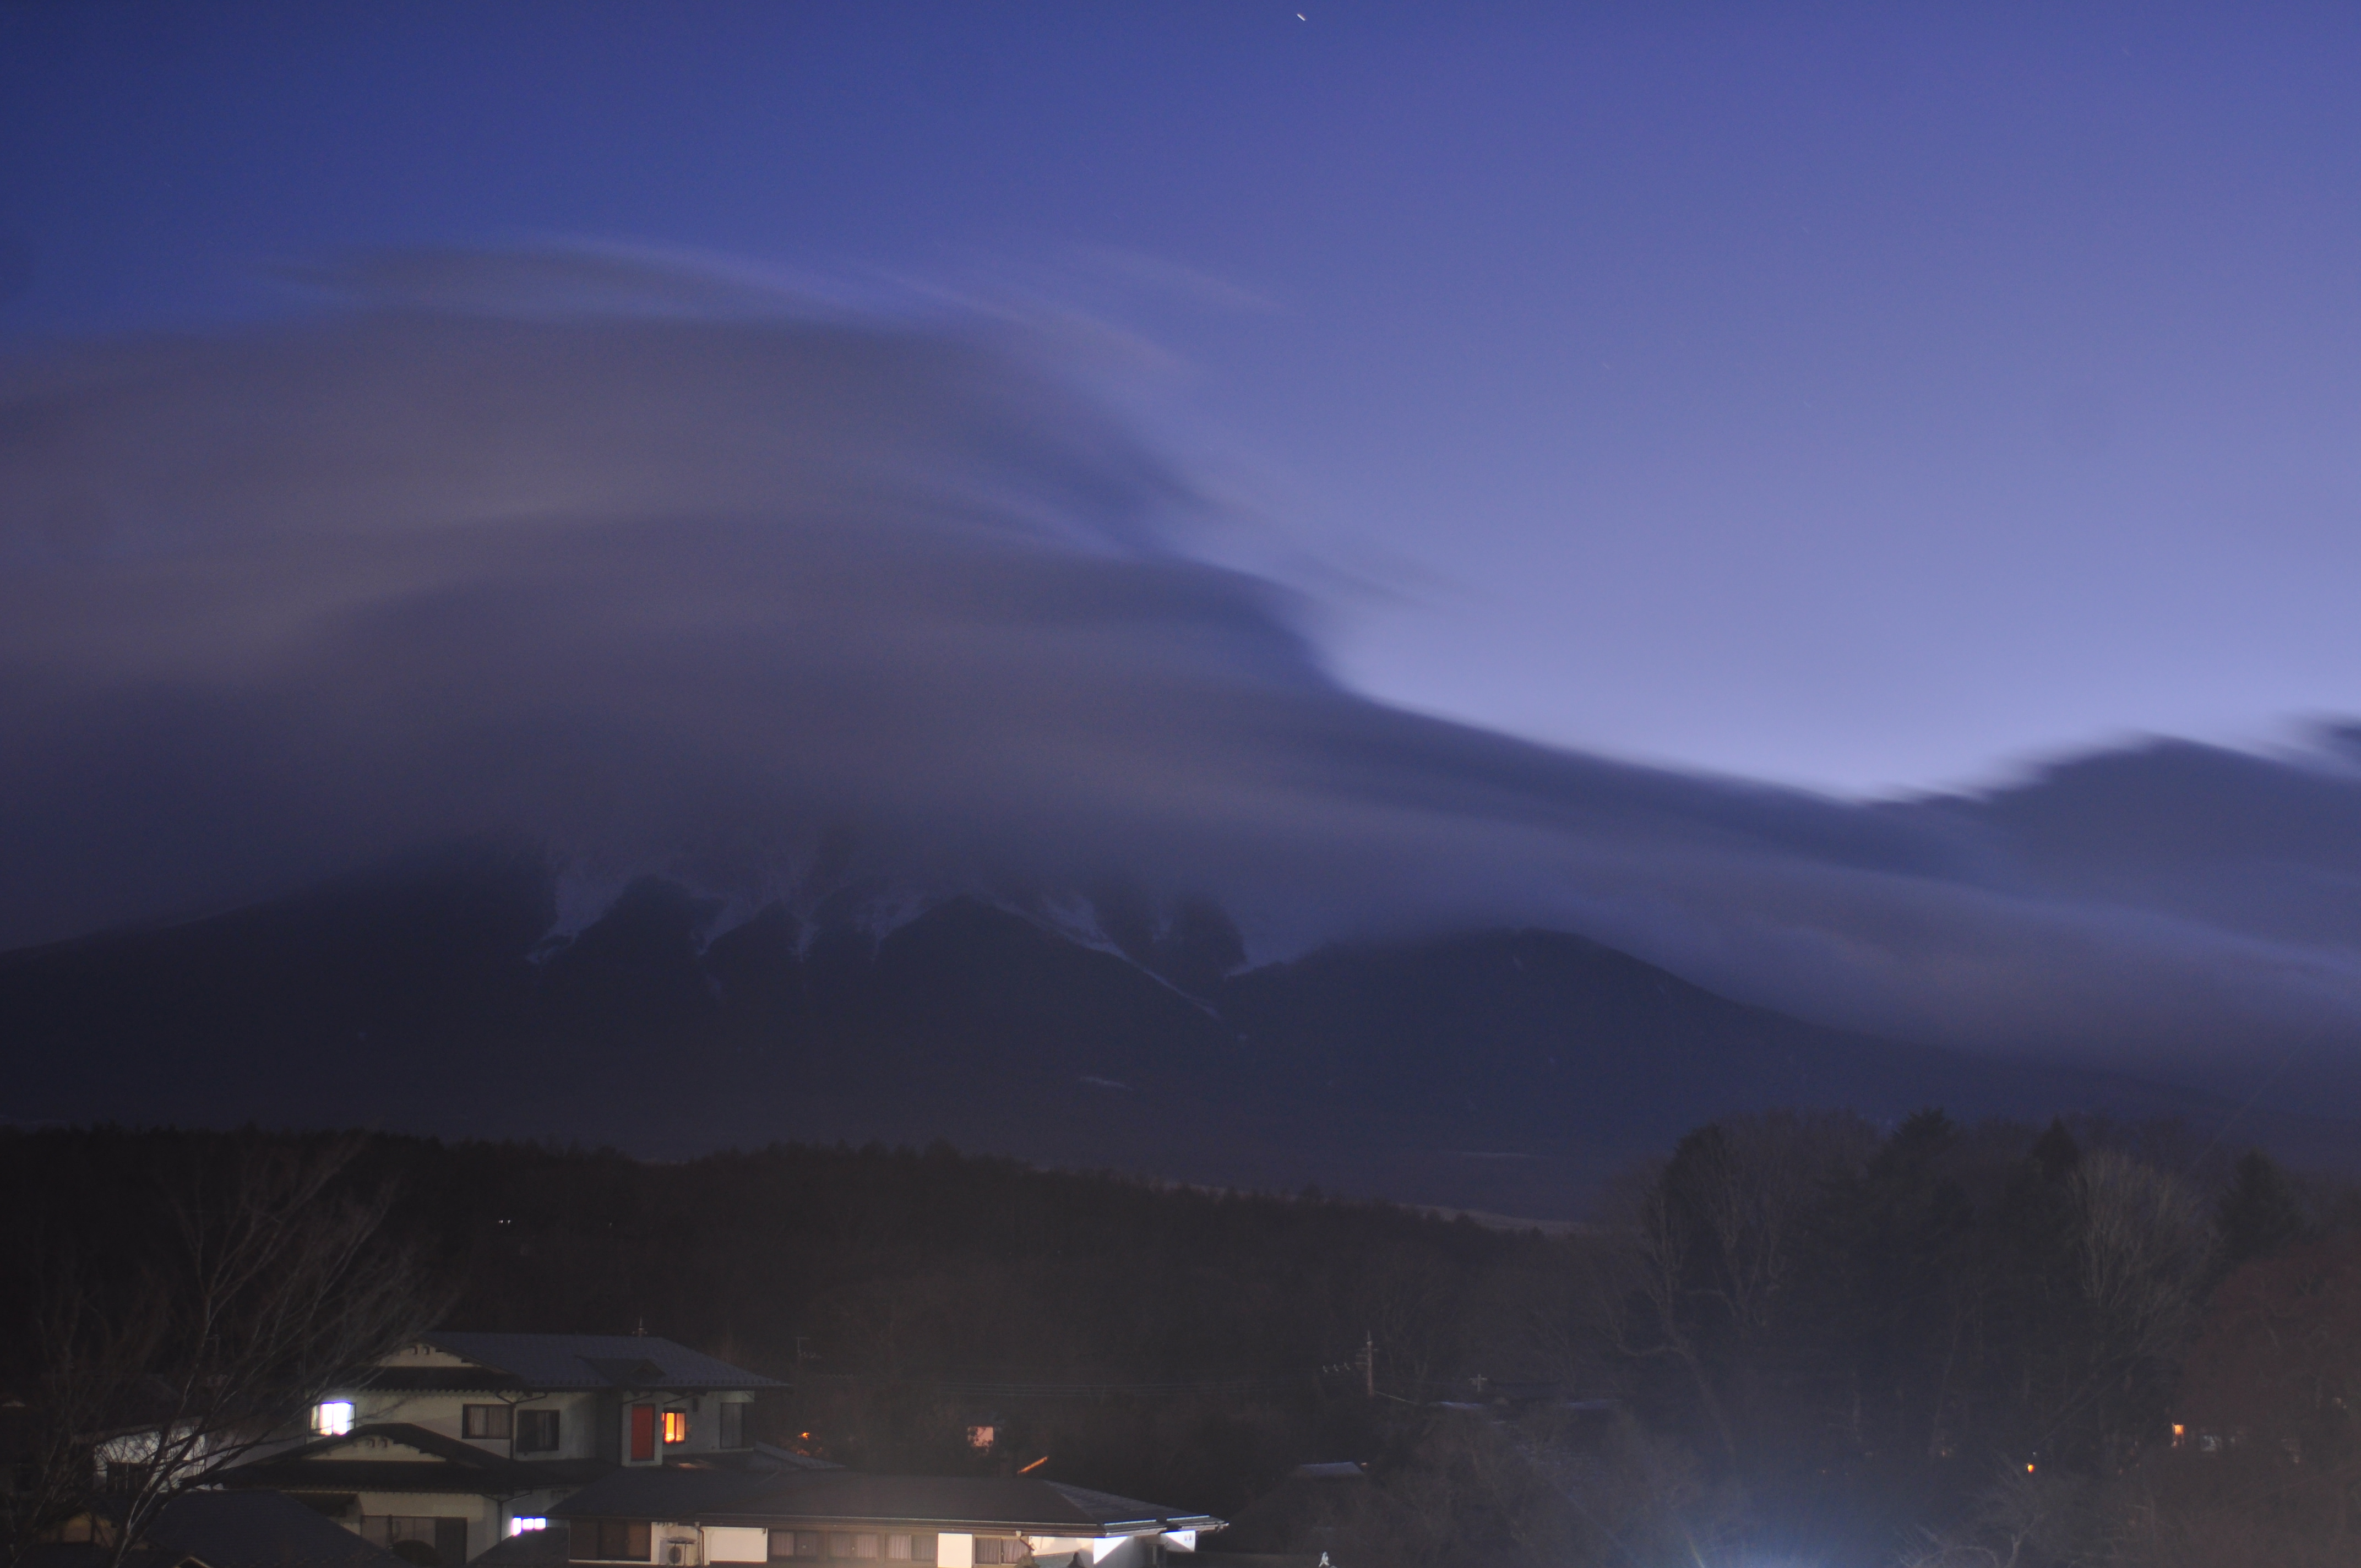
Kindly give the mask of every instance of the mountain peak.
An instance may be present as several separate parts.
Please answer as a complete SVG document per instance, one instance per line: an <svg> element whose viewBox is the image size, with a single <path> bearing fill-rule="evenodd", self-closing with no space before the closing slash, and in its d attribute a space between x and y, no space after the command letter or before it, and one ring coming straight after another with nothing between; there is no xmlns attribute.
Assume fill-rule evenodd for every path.
<svg viewBox="0 0 2361 1568"><path fill-rule="evenodd" d="M1224 1187L1322 1187L1513 1213L1568 1213L1616 1167L1718 1115L1775 1106L1850 1108L1883 1120L1934 1103L1964 1119L2085 1110L2218 1119L2226 1109L2196 1092L1849 1035L1729 1000L1576 934L1520 927L1337 946L1250 968L1235 924L1208 901L1105 890L1060 905L841 889L801 910L777 900L729 923L722 901L656 877L634 879L567 940L544 945L556 901L547 868L482 856L414 863L196 922L0 956L0 1028L23 1047L0 1114L18 1120L356 1124L427 1133L593 1140L665 1156L782 1138L956 1144L1054 1163L1100 1165ZM2300 1157L2336 1157L2352 1144L2344 1125L2280 1116L2241 1124Z"/></svg>

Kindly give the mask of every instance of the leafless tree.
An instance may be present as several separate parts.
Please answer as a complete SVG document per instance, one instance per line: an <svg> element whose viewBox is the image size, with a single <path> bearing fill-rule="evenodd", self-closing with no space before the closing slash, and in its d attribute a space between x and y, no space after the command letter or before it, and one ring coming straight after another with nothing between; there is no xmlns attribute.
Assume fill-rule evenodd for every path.
<svg viewBox="0 0 2361 1568"><path fill-rule="evenodd" d="M1953 1531L1930 1533L1919 1546L1904 1553L1898 1568L2093 1568L2126 1561L2107 1489L2085 1477L2022 1473L2012 1465L2004 1469L1996 1484L1981 1497L1970 1519Z"/></svg>
<svg viewBox="0 0 2361 1568"><path fill-rule="evenodd" d="M1609 1255L1590 1272L1595 1315L1618 1352L1635 1359L1669 1359L1687 1373L1702 1409L1725 1453L1735 1453L1735 1438L1712 1376L1688 1328L1687 1299L1696 1240L1692 1228L1682 1223L1660 1178L1632 1194L1620 1227L1627 1245L1620 1258Z"/></svg>
<svg viewBox="0 0 2361 1568"><path fill-rule="evenodd" d="M2120 1356L2163 1354L2178 1348L2189 1330L2199 1282L2213 1244L2207 1215L2196 1197L2175 1177L2121 1153L2102 1149L2084 1157L2074 1175L2074 1194L2081 1232L2079 1254L2082 1294L2112 1332Z"/></svg>
<svg viewBox="0 0 2361 1568"><path fill-rule="evenodd" d="M1856 1116L1776 1113L1728 1119L1695 1134L1644 1187L1629 1190L1618 1227L1627 1246L1620 1268L1600 1272L1599 1315L1619 1350L1631 1356L1669 1358L1686 1370L1721 1446L1734 1457L1738 1438L1729 1399L1717 1385L1692 1325L1713 1320L1742 1348L1763 1339L1792 1286L1798 1263L1798 1232L1811 1203L1835 1173L1858 1164L1872 1144L1872 1134Z"/></svg>
<svg viewBox="0 0 2361 1568"><path fill-rule="evenodd" d="M1566 1562L1576 1519L1558 1478L1535 1460L1534 1445L1518 1442L1515 1434L1488 1416L1450 1411L1430 1422L1406 1462L1386 1479L1386 1494L1402 1508L1390 1530L1396 1548L1408 1547L1407 1561L1422 1564L1554 1564ZM1365 1538L1351 1541L1357 1562L1372 1543Z"/></svg>
<svg viewBox="0 0 2361 1568"><path fill-rule="evenodd" d="M2091 1315L2090 1366L2058 1420L2088 1411L2106 1464L2115 1469L2131 1463L2160 1409L2172 1372L2193 1330L2202 1282L2214 1245L2213 1232L2202 1205L2180 1179L2125 1154L2104 1148L2084 1157L2073 1178L2077 1285Z"/></svg>
<svg viewBox="0 0 2361 1568"><path fill-rule="evenodd" d="M1379 1360L1374 1373L1380 1387L1389 1382L1399 1387L1404 1398L1425 1398L1430 1377L1444 1354L1459 1308L1455 1276L1429 1255L1399 1246L1383 1250L1367 1259L1358 1293L1365 1331L1370 1335Z"/></svg>
<svg viewBox="0 0 2361 1568"><path fill-rule="evenodd" d="M226 1154L197 1161L155 1191L159 1222L136 1256L88 1232L49 1237L35 1260L25 1428L29 1449L5 1499L7 1560L12 1566L30 1545L78 1518L93 1521L93 1539L111 1546L110 1564L120 1564L174 1497L279 1435L343 1380L426 1329L448 1302L411 1253L385 1236L389 1194L357 1195L343 1180L364 1145L352 1139L310 1147L244 1140Z"/></svg>

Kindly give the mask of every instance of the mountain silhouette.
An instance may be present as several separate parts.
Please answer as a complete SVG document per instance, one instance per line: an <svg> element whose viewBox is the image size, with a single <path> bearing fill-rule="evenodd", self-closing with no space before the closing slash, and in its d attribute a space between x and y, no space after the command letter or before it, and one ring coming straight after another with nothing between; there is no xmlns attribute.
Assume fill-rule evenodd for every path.
<svg viewBox="0 0 2361 1568"><path fill-rule="evenodd" d="M2317 1164L2349 1162L2353 1128L2327 1118L2246 1113L2197 1089L1850 1035L1719 997L1636 959L1565 932L1501 928L1401 943L1342 945L1251 969L1227 917L1202 901L1159 911L1117 892L1097 895L1092 933L967 896L912 901L909 918L865 924L859 898L824 899L802 916L776 904L716 934L722 905L656 878L635 882L569 940L557 938L555 879L538 857L470 850L425 857L224 914L0 955L0 1032L10 1043L0 1114L13 1121L368 1127L442 1135L603 1143L656 1157L783 1140L931 1143L1218 1186L1323 1190L1513 1214L1571 1215L1610 1174L1719 1114L1781 1107L1852 1109L1881 1121L1934 1103L1959 1116L2182 1116L2204 1136L2235 1120L2236 1136Z"/></svg>

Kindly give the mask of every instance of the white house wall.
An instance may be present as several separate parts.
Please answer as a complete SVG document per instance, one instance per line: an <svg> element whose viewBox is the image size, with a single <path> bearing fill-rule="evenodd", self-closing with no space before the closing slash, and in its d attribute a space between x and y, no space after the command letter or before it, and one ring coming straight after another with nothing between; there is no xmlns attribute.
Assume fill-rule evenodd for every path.
<svg viewBox="0 0 2361 1568"><path fill-rule="evenodd" d="M364 1435L345 1440L334 1448L326 1450L319 1456L323 1461L364 1460L373 1463L437 1464L437 1457L388 1437L373 1435Z"/></svg>
<svg viewBox="0 0 2361 1568"><path fill-rule="evenodd" d="M705 1558L708 1563L763 1563L769 1561L769 1530L761 1528L710 1527L704 1528Z"/></svg>
<svg viewBox="0 0 2361 1568"><path fill-rule="evenodd" d="M476 1365L454 1354L425 1343L414 1343L382 1358L379 1365L387 1368L452 1367L465 1367Z"/></svg>
<svg viewBox="0 0 2361 1568"><path fill-rule="evenodd" d="M511 1403L493 1394L443 1391L361 1390L332 1396L353 1403L355 1425L401 1423L415 1425L494 1454L523 1460L588 1459L600 1456L600 1425L609 1418L618 1424L609 1453L626 1459L630 1452L631 1407L646 1403L656 1409L660 1431L663 1412L678 1408L688 1415L687 1441L674 1444L658 1443L658 1458L719 1451L723 1406L751 1404L754 1396L745 1392L602 1397L598 1391L566 1391L511 1403L511 1411L556 1410L560 1415L559 1446L553 1450L524 1451L513 1449L513 1439L468 1438L465 1434L465 1406ZM290 1441L309 1441L309 1432ZM741 1431L741 1449L749 1445Z"/></svg>
<svg viewBox="0 0 2361 1568"><path fill-rule="evenodd" d="M687 1546L682 1568L695 1565L767 1564L771 1528L698 1526L665 1520L651 1520L652 1558L657 1568L669 1568L671 1545ZM1036 1558L1081 1552L1104 1568L1141 1568L1154 1561L1152 1547L1160 1541L1181 1552L1194 1552L1195 1531L1186 1531L1159 1536L1025 1536ZM974 1535L967 1532L939 1531L934 1568L974 1568ZM856 1526L844 1521L784 1524L776 1528L839 1531L851 1529L885 1533L896 1528L925 1529L922 1521L865 1520Z"/></svg>
<svg viewBox="0 0 2361 1568"><path fill-rule="evenodd" d="M465 1438L464 1406L478 1404L496 1405L509 1402L490 1394L436 1391L362 1390L333 1396L353 1402L355 1425L400 1423L415 1425L502 1457L533 1460L596 1457L598 1396L595 1392L555 1394L513 1404L514 1410L559 1410L559 1446L554 1450L511 1453L512 1440Z"/></svg>
<svg viewBox="0 0 2361 1568"><path fill-rule="evenodd" d="M1026 1537L1036 1558L1079 1552L1086 1553L1090 1562L1106 1568L1135 1568L1153 1561L1149 1547L1159 1537L1101 1536L1093 1537L1059 1537L1036 1535Z"/></svg>

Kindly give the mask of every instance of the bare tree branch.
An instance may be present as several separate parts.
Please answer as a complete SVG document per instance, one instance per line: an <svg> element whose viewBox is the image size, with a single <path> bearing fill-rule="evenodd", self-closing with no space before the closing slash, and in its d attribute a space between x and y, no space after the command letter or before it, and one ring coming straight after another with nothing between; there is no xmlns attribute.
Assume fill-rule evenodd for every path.
<svg viewBox="0 0 2361 1568"><path fill-rule="evenodd" d="M39 1266L44 1282L33 1316L32 1444L24 1485L6 1498L7 1562L13 1566L29 1546L75 1516L90 1516L117 1568L175 1496L282 1435L335 1387L430 1326L447 1302L412 1255L383 1234L390 1193L357 1194L345 1179L364 1144L356 1137L314 1146L246 1142L225 1159L195 1162L156 1193L161 1223L152 1256L98 1255L87 1236L54 1238Z"/></svg>

